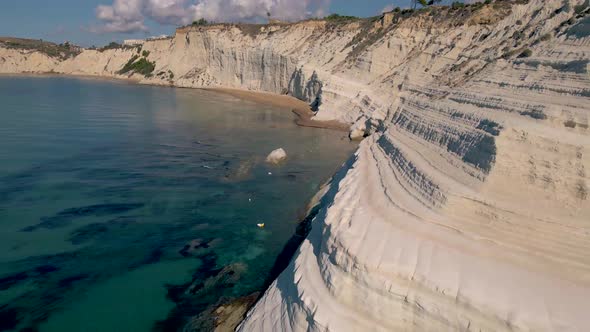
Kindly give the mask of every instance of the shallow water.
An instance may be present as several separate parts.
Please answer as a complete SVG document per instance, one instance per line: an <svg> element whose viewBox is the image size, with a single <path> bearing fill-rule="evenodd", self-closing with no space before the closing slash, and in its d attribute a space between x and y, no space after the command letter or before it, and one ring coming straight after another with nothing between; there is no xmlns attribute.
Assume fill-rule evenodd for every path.
<svg viewBox="0 0 590 332"><path fill-rule="evenodd" d="M178 330L193 316L205 317L208 310L223 302L260 290L278 254L293 233L303 208L319 187L348 157L355 147L339 132L297 127L290 112L207 91L141 86L118 82L52 77L0 77L0 331L28 328L40 331L123 331ZM288 162L280 167L267 166L263 160L269 152L282 146L289 155ZM204 330L210 329L209 320L201 319L197 326ZM267 224L263 230L255 226L261 222Z"/></svg>

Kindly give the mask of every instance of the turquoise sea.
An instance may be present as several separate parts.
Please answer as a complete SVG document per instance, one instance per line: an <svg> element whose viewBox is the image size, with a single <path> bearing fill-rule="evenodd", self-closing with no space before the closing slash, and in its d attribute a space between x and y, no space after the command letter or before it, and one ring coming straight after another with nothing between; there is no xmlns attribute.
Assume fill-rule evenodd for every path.
<svg viewBox="0 0 590 332"><path fill-rule="evenodd" d="M253 103L209 91L142 86L121 82L55 77L0 77L0 331L80 332L85 331L179 331L191 320L197 330L211 330L210 312L218 305L261 290L278 255L294 232L309 199L352 153L355 147L341 132L297 127L290 111ZM281 146L288 152L288 162L278 167L268 166L263 160L269 152Z"/></svg>

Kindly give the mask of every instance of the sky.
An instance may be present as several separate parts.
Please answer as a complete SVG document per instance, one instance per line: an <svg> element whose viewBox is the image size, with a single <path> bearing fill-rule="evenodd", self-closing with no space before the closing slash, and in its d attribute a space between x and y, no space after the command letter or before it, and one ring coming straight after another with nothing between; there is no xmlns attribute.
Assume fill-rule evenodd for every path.
<svg viewBox="0 0 590 332"><path fill-rule="evenodd" d="M0 0L0 36L40 39L59 43L67 41L86 47L94 45L99 46L107 44L112 41L121 41L125 39L143 38L165 34L171 35L178 26L189 23L199 18L220 22L262 22L269 11L274 18L293 21L311 17L320 17L333 13L366 17L380 14L384 8L405 7L410 6L411 0L50 0Z"/></svg>

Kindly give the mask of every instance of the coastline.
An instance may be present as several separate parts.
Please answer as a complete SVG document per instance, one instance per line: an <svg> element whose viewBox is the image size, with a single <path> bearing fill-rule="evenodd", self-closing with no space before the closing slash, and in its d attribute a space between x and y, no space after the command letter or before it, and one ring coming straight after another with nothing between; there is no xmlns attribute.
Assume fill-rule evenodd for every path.
<svg viewBox="0 0 590 332"><path fill-rule="evenodd" d="M58 77L72 78L88 80L94 80L115 82L128 83L142 85L164 86L166 85L150 84L146 84L142 83L138 79L114 76L93 75L85 74L68 74L52 72L39 73L33 72L25 72L21 73L0 73L0 77L28 77L51 78L60 78Z"/></svg>
<svg viewBox="0 0 590 332"><path fill-rule="evenodd" d="M305 207L305 214L300 217L292 236L284 245L282 251L278 254L262 288L252 294L237 298L220 305L214 309L214 313L213 317L215 326L215 332L228 332L235 331L238 326L247 318L248 313L262 298L272 284L291 262L300 246L310 233L313 220L329 202L323 200L333 188L334 182L336 178L341 171L341 167L319 187L317 192L308 202Z"/></svg>
<svg viewBox="0 0 590 332"><path fill-rule="evenodd" d="M310 232L312 221L326 204L323 200L327 193L331 188L333 180L342 167L338 167L323 183L314 195L302 207L303 213L296 216L299 220L289 239L284 245L280 253L276 256L274 264L266 277L263 287L251 294L228 301L214 308L209 319L213 320L216 332L225 332L234 331L246 318L248 313L260 300L276 278L287 268L302 243ZM243 100L291 111L296 116L295 122L298 126L346 132L350 129L348 125L337 121L317 121L312 119L314 113L306 102L290 96L271 93L222 87L206 88L197 88L178 86L171 84L159 84L155 82L143 82L137 79L113 76L64 74L58 73L0 73L0 77L28 77L57 78L61 77L88 80L94 80L152 86L186 89L197 89L227 95Z"/></svg>
<svg viewBox="0 0 590 332"><path fill-rule="evenodd" d="M288 95L281 95L272 93L246 90L240 89L220 87L214 87L212 88L201 88L201 89L230 95L234 97L280 108L289 108L297 117L296 124L303 127L310 127L322 129L328 129L340 131L349 131L350 125L336 121L321 121L313 120L314 113L308 103Z"/></svg>
<svg viewBox="0 0 590 332"><path fill-rule="evenodd" d="M241 99L275 107L289 109L296 117L295 123L299 126L340 131L348 132L351 125L337 121L322 121L314 120L314 113L308 103L291 96L259 91L254 91L242 89L225 87L189 87L179 86L172 84L162 84L158 82L143 81L129 77L94 75L86 75L55 73L47 72L49 73L0 73L0 77L65 77L94 80L101 80L123 82L134 84L143 85L184 89L196 89L219 93L235 97Z"/></svg>
<svg viewBox="0 0 590 332"><path fill-rule="evenodd" d="M319 211L310 232L288 264L239 326L237 331L360 330L585 330L590 318L583 309L590 298L590 234L587 221L590 217L590 142L588 98L590 86L587 25L590 11L586 0L507 0L456 6L435 6L416 11L398 10L365 21L345 20L302 23L287 27L245 26L184 27L177 30L172 40L144 42L142 48L151 53L145 59L155 64L155 78L132 75L138 84L197 89L237 87L241 98L264 98L251 91L288 91L306 101L321 99L317 114L306 106L277 108L292 129L294 124L323 128L307 120L336 119L353 125L350 138L372 133L358 146L354 161L343 178L332 187L329 205ZM59 63L46 55L6 49L7 60L0 57L0 67L10 71L86 73L123 80L129 77L117 74L138 51L122 48L100 52L90 51L71 61ZM298 116L295 120L281 111L288 108Z"/></svg>

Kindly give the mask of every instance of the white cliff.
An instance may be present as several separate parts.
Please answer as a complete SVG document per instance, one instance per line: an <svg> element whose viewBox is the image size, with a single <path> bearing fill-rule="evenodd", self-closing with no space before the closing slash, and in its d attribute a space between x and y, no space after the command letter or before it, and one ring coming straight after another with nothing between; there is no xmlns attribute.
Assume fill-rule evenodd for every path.
<svg viewBox="0 0 590 332"><path fill-rule="evenodd" d="M244 331L392 331L405 330L434 331L460 330L471 331L586 331L590 325L590 211L588 170L590 166L590 10L585 0L504 1L467 10L435 9L414 14L389 13L376 20L345 23L311 21L288 25L254 26L223 25L179 29L173 39L147 42L143 48L156 66L153 77L132 76L144 83L196 87L228 87L289 94L311 103L317 120L337 120L350 124L356 136L366 136L354 157L336 175L312 230L285 271L275 281L237 329ZM97 51L88 49L64 62L34 51L0 48L0 73L46 72L121 77L117 73L138 50L134 49Z"/></svg>

